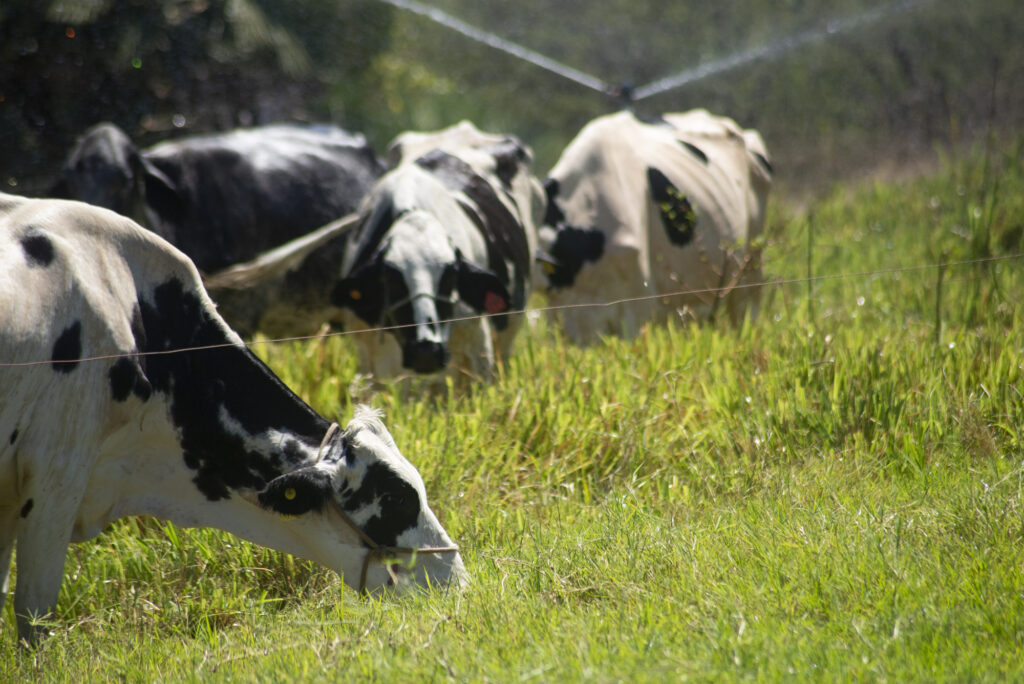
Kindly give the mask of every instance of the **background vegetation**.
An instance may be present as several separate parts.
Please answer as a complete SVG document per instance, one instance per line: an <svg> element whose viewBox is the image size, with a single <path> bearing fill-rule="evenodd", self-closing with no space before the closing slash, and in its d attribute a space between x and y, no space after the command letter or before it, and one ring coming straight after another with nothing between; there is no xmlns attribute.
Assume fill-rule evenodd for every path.
<svg viewBox="0 0 1024 684"><path fill-rule="evenodd" d="M366 133L379 149L401 130L437 128L468 117L487 130L515 132L534 147L542 174L584 122L619 106L607 97L376 0L9 0L0 5L0 181L25 194L41 194L77 135L99 120L113 120L144 145L180 135L283 120L328 120ZM1016 0L963 3L950 0L816 0L798 1L734 0L712 3L683 3L666 0L533 0L515 3L432 0L434 5L467 22L549 56L612 85L641 85L703 64L837 26L837 19L869 15L885 17L772 58L752 62L637 103L644 114L703 106L763 131L783 184L820 190L844 175L934 160L934 149L972 144L991 127L1018 127L1024 107L1024 17Z"/></svg>

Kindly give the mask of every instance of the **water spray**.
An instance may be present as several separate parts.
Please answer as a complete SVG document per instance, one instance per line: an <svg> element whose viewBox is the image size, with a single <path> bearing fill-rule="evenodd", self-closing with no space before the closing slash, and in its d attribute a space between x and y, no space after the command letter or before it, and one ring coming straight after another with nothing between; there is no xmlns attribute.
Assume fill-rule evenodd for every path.
<svg viewBox="0 0 1024 684"><path fill-rule="evenodd" d="M757 61L775 59L792 50L837 36L933 3L938 0L901 0L893 4L868 10L852 16L831 19L819 26L778 40L769 44L741 51L728 56L710 61L684 71L635 88L627 84L612 86L598 78L575 69L528 48L468 24L439 9L414 0L380 0L385 3L417 14L456 31L467 37L535 65L592 90L611 96L625 109L633 103L733 69Z"/></svg>
<svg viewBox="0 0 1024 684"><path fill-rule="evenodd" d="M593 90L606 94L610 92L609 86L599 79L568 66L518 44L472 26L456 18L437 8L429 6L413 0L380 0L385 3L418 14L456 31L478 42L485 44L547 70Z"/></svg>
<svg viewBox="0 0 1024 684"><path fill-rule="evenodd" d="M641 100L735 68L759 60L772 60L800 47L836 36L931 3L936 0L903 0L893 5L872 9L857 15L827 21L824 25L784 38L769 44L746 50L702 64L672 76L663 78L635 89L633 100Z"/></svg>

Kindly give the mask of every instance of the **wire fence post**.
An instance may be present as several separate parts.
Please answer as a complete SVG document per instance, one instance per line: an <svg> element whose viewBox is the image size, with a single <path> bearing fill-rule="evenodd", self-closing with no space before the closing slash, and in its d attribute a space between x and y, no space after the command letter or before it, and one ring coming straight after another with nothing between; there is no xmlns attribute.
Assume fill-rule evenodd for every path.
<svg viewBox="0 0 1024 684"><path fill-rule="evenodd" d="M948 250L943 253L942 258L937 268L936 290L935 311L935 342L936 346L941 345L942 325L942 287L945 268L949 254Z"/></svg>
<svg viewBox="0 0 1024 684"><path fill-rule="evenodd" d="M810 212L807 218L807 241L806 264L808 314L812 328L814 327L815 319L814 300L813 296L814 292L813 256L814 242L814 213Z"/></svg>

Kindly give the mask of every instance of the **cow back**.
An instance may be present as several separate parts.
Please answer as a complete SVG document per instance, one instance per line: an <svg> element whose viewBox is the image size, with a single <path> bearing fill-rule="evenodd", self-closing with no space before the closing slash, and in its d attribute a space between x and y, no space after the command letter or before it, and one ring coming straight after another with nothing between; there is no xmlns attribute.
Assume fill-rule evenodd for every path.
<svg viewBox="0 0 1024 684"><path fill-rule="evenodd" d="M354 136L334 127L269 126L160 144L145 151L143 156L173 182L179 201L150 204L151 222L164 228L157 231L171 236L172 241L192 258L201 270L209 272L251 259L266 250L300 236L353 211L383 169L362 136Z"/></svg>

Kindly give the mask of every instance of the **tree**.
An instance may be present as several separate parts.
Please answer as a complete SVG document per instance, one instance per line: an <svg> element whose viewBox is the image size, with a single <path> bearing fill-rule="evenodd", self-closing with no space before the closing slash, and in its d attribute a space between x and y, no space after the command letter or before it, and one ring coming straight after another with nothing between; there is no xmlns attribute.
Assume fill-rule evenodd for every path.
<svg viewBox="0 0 1024 684"><path fill-rule="evenodd" d="M370 0L87 0L6 0L0 7L0 150L0 180L8 189L31 194L40 193L79 133L94 123L106 120L118 124L142 145L182 132L200 132L282 120L323 119L329 114L321 97L326 84L356 78L378 51L387 49L391 8Z"/></svg>

